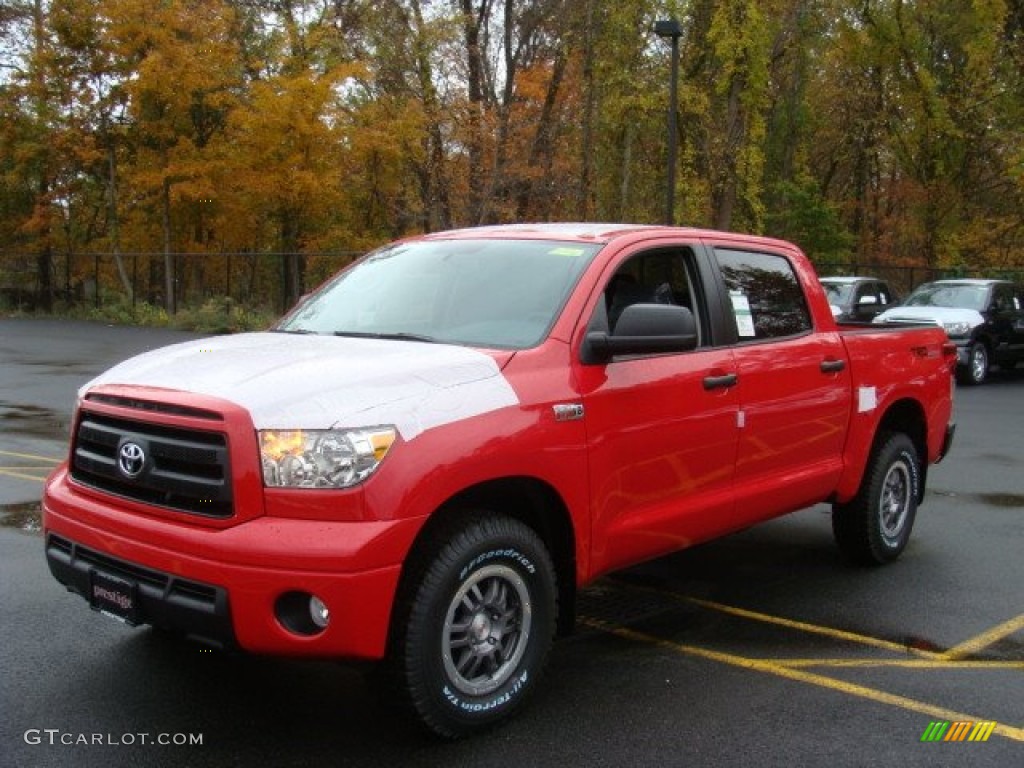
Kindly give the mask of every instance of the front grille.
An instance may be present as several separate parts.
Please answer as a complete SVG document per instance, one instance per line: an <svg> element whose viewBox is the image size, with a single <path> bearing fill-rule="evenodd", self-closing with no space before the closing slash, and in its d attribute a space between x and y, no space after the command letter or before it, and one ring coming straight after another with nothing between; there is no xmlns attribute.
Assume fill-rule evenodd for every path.
<svg viewBox="0 0 1024 768"><path fill-rule="evenodd" d="M223 433L188 429L108 416L83 410L74 440L71 474L73 479L82 485L129 499L176 511L216 518L226 518L234 514L227 441ZM130 478L119 465L119 455L126 443L135 443L145 457L136 476Z"/></svg>
<svg viewBox="0 0 1024 768"><path fill-rule="evenodd" d="M176 404L151 401L138 398L133 398L97 393L90 393L85 396L85 400L140 410L156 412L201 419L217 421L223 421L223 415L209 410Z"/></svg>

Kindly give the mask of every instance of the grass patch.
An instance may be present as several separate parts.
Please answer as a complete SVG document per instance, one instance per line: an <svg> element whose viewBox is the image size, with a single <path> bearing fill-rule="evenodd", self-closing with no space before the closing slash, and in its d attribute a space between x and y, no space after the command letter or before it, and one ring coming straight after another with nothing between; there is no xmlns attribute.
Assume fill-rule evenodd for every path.
<svg viewBox="0 0 1024 768"><path fill-rule="evenodd" d="M172 316L162 307L138 300L134 305L123 299L106 299L99 307L78 305L70 306L57 304L52 313L46 313L50 317L96 321L109 324L172 328L200 333L221 334L266 330L277 318L279 314L266 310L244 306L227 297L210 298L199 306L182 308ZM39 313L5 310L0 306L0 313L9 316L43 316Z"/></svg>

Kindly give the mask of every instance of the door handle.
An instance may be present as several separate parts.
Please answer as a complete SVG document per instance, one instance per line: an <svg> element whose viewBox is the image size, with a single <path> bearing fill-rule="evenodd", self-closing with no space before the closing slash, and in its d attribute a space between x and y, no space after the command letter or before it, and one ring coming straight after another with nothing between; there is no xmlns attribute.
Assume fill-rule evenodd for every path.
<svg viewBox="0 0 1024 768"><path fill-rule="evenodd" d="M723 388L729 388L733 386L737 383L738 377L734 372L730 374L706 376L703 380L703 386L706 391Z"/></svg>
<svg viewBox="0 0 1024 768"><path fill-rule="evenodd" d="M826 360L821 362L820 369L822 373L837 373L843 371L846 366L845 360Z"/></svg>

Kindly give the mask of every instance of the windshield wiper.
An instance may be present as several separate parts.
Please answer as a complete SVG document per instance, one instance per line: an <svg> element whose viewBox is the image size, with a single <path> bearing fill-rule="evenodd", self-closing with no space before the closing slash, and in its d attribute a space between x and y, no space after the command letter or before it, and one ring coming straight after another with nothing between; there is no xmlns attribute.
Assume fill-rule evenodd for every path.
<svg viewBox="0 0 1024 768"><path fill-rule="evenodd" d="M404 332L394 332L390 333L372 332L340 331L335 331L333 335L342 337L363 338L386 340L413 341L429 343L439 343L438 339L429 336Z"/></svg>
<svg viewBox="0 0 1024 768"><path fill-rule="evenodd" d="M297 335L314 335L318 332L312 330L304 329L291 329L273 328L269 332L276 333L281 333Z"/></svg>

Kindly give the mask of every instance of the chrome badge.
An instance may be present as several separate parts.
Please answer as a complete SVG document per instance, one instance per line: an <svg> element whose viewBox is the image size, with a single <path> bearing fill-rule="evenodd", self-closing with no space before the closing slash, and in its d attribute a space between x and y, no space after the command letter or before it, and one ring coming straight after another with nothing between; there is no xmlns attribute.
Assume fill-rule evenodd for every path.
<svg viewBox="0 0 1024 768"><path fill-rule="evenodd" d="M135 479L142 471L144 467L146 458L143 448L137 443L128 441L122 444L118 451L117 461L120 472L126 477L130 479Z"/></svg>
<svg viewBox="0 0 1024 768"><path fill-rule="evenodd" d="M554 415L556 421L564 421L579 420L584 418L584 406L580 403L569 403L565 404L557 404L552 406Z"/></svg>

